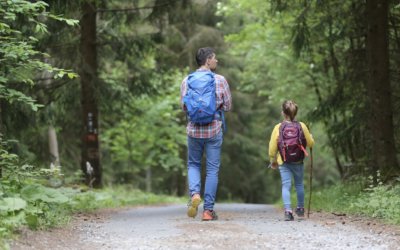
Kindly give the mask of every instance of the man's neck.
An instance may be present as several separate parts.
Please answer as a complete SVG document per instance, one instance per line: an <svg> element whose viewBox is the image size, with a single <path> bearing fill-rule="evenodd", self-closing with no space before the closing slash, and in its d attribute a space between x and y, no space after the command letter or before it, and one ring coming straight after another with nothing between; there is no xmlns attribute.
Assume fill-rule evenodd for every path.
<svg viewBox="0 0 400 250"><path fill-rule="evenodd" d="M199 69L202 70L210 70L210 68L208 66L204 65L202 65L202 67L201 65Z"/></svg>

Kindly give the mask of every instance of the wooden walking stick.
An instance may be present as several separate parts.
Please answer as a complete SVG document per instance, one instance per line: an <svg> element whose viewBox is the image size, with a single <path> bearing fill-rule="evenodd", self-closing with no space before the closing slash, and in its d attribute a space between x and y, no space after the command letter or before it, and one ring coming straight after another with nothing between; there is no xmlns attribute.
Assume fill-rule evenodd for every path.
<svg viewBox="0 0 400 250"><path fill-rule="evenodd" d="M313 157L312 148L310 148L310 166L309 183L309 199L308 203L307 218L309 218L310 212L311 201L312 191L312 180L313 164Z"/></svg>

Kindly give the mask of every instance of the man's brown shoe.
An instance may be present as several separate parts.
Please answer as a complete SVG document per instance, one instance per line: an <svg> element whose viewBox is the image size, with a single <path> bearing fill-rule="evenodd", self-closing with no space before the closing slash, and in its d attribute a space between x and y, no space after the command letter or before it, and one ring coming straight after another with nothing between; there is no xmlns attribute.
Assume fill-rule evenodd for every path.
<svg viewBox="0 0 400 250"><path fill-rule="evenodd" d="M202 220L205 221L217 220L218 218L218 217L215 211L205 210L203 213L203 215Z"/></svg>
<svg viewBox="0 0 400 250"><path fill-rule="evenodd" d="M198 206L199 206L201 202L201 198L199 194L194 194L189 202L188 206L187 215L190 217L196 217L198 210Z"/></svg>

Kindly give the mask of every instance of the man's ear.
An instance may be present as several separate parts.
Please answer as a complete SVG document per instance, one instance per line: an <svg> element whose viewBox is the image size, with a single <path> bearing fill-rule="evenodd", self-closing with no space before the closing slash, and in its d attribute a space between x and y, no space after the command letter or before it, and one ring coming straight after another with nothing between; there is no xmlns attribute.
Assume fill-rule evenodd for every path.
<svg viewBox="0 0 400 250"><path fill-rule="evenodd" d="M210 66L210 58L207 58L206 61L206 65L209 66Z"/></svg>

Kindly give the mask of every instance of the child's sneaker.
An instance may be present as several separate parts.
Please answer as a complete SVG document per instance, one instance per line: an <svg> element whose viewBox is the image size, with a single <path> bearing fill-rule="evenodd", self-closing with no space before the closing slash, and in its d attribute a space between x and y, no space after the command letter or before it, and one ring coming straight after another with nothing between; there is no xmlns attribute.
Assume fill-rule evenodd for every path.
<svg viewBox="0 0 400 250"><path fill-rule="evenodd" d="M214 210L210 211L212 210L204 210L202 220L205 221L217 220L218 218L218 217L215 211Z"/></svg>
<svg viewBox="0 0 400 250"><path fill-rule="evenodd" d="M287 221L293 221L294 219L292 211L285 211L284 216L284 220Z"/></svg>
<svg viewBox="0 0 400 250"><path fill-rule="evenodd" d="M295 212L298 217L304 217L304 210L305 212L304 208L296 208Z"/></svg>
<svg viewBox="0 0 400 250"><path fill-rule="evenodd" d="M198 206L199 206L201 202L201 198L199 194L194 194L191 198L191 199L188 204L188 208L187 215L190 217L196 217L198 210Z"/></svg>

